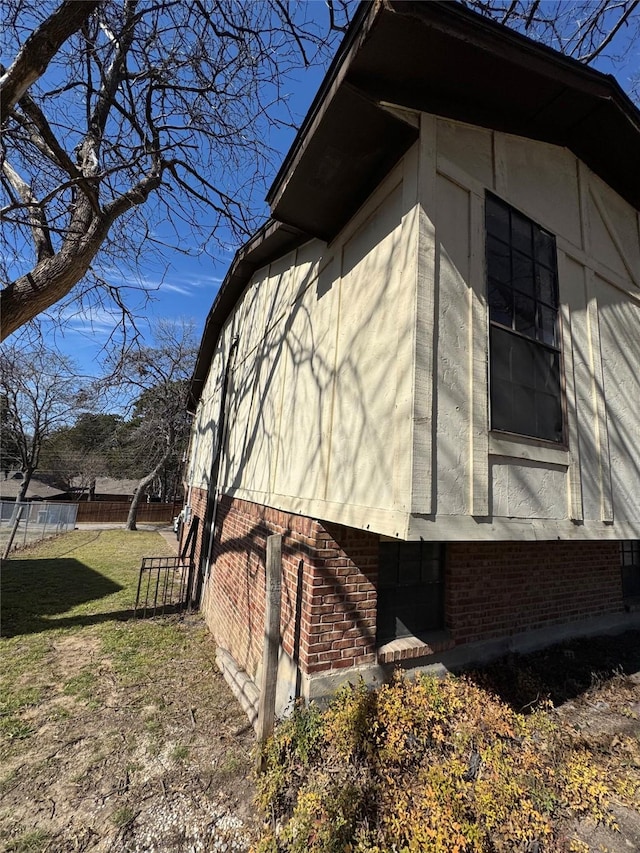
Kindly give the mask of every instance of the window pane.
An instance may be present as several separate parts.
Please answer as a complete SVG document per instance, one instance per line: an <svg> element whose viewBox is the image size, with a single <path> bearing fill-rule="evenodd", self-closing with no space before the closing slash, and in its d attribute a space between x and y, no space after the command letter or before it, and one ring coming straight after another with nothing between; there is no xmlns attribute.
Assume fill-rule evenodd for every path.
<svg viewBox="0 0 640 853"><path fill-rule="evenodd" d="M491 320L511 328L513 316L512 295L512 290L507 286L490 281L489 285L488 296Z"/></svg>
<svg viewBox="0 0 640 853"><path fill-rule="evenodd" d="M534 228L534 232L535 256L537 261L544 264L551 269L555 269L556 263L555 242L553 236L539 228Z"/></svg>
<svg viewBox="0 0 640 853"><path fill-rule="evenodd" d="M508 243L510 238L509 219L509 211L507 207L492 197L487 195L486 202L486 225L487 233L500 238L504 243Z"/></svg>
<svg viewBox="0 0 640 853"><path fill-rule="evenodd" d="M534 365L535 385L537 389L549 393L559 393L559 357L558 353L547 350L541 347L534 347L533 351L534 357Z"/></svg>
<svg viewBox="0 0 640 853"><path fill-rule="evenodd" d="M514 386L510 383L506 382L496 382L492 376L491 391L491 414L492 428L502 430L513 431L513 399L512 390Z"/></svg>
<svg viewBox="0 0 640 853"><path fill-rule="evenodd" d="M398 554L399 544L394 542L381 542L379 549L379 586L394 586L397 582Z"/></svg>
<svg viewBox="0 0 640 853"><path fill-rule="evenodd" d="M423 583L431 584L440 582L442 574L442 558L440 545L436 543L423 543L422 569L421 578Z"/></svg>
<svg viewBox="0 0 640 853"><path fill-rule="evenodd" d="M555 275L549 270L543 267L538 267L536 272L537 286L537 297L548 305L555 308L557 305L557 299Z"/></svg>
<svg viewBox="0 0 640 853"><path fill-rule="evenodd" d="M379 563L381 567L395 561L400 582L382 588L382 572L379 585L377 629L378 642L385 642L397 637L422 634L442 627L444 620L443 575L444 549L440 543L424 543L419 542L380 542Z"/></svg>
<svg viewBox="0 0 640 853"><path fill-rule="evenodd" d="M512 244L514 248L526 254L531 257L533 256L532 233L531 222L518 214L514 211L512 214Z"/></svg>
<svg viewBox="0 0 640 853"><path fill-rule="evenodd" d="M504 284L511 284L511 268L509 247L505 244L499 241L489 237L487 247L487 258L488 276L492 279Z"/></svg>
<svg viewBox="0 0 640 853"><path fill-rule="evenodd" d="M536 393L535 408L537 420L537 428L536 435L551 440L560 441L562 438L562 413L559 399L554 395Z"/></svg>
<svg viewBox="0 0 640 853"><path fill-rule="evenodd" d="M535 435L536 423L536 412L535 408L536 400L536 392L532 387L528 387L517 385L513 385L513 405L512 420L508 430L523 435Z"/></svg>
<svg viewBox="0 0 640 853"><path fill-rule="evenodd" d="M514 298L515 329L531 338L536 338L535 319L535 301L531 298L515 292Z"/></svg>
<svg viewBox="0 0 640 853"><path fill-rule="evenodd" d="M400 586L413 586L419 583L421 579L421 564L419 556L416 558L412 558L402 557L400 561L398 581Z"/></svg>
<svg viewBox="0 0 640 853"><path fill-rule="evenodd" d="M557 441L562 440L562 420L559 369L559 354L507 331L492 327L491 332L491 418L492 428Z"/></svg>
<svg viewBox="0 0 640 853"><path fill-rule="evenodd" d="M513 269L512 286L519 291L533 297L535 293L534 265L532 259L515 251L513 253Z"/></svg>
<svg viewBox="0 0 640 853"><path fill-rule="evenodd" d="M621 542L622 588L623 597L628 598L636 598L640 597L640 552L639 543L635 540L625 542Z"/></svg>
<svg viewBox="0 0 640 853"><path fill-rule="evenodd" d="M491 363L492 375L492 379L512 381L512 349L509 342L515 337L505 331L492 327L490 331Z"/></svg>
<svg viewBox="0 0 640 853"><path fill-rule="evenodd" d="M635 566L631 567L624 567L622 570L622 578L623 596L626 598L635 598L640 597L640 569Z"/></svg>
<svg viewBox="0 0 640 853"><path fill-rule="evenodd" d="M536 350L535 346L531 346L527 341L512 335L505 345L510 348L511 358L511 381L522 387L534 389L536 386L535 375L536 377L536 368L535 364L536 356Z"/></svg>
<svg viewBox="0 0 640 853"><path fill-rule="evenodd" d="M539 309L538 322L539 326L538 331L538 340L553 346L557 346L557 337L556 330L557 322L556 311L540 304Z"/></svg>

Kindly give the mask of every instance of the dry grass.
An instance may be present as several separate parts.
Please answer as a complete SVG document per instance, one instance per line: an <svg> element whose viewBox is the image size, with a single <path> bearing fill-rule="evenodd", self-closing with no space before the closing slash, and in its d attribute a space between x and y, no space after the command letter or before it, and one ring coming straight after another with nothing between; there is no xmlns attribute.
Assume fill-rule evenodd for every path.
<svg viewBox="0 0 640 853"><path fill-rule="evenodd" d="M141 556L171 554L169 546L157 533L110 530L72 533L24 551L5 565L2 577L2 635L0 653L0 848L7 851L144 850L180 851L222 839L232 849L246 849L254 811L250 753L254 735L214 666L215 645L198 615L148 620L134 619L132 614Z"/></svg>

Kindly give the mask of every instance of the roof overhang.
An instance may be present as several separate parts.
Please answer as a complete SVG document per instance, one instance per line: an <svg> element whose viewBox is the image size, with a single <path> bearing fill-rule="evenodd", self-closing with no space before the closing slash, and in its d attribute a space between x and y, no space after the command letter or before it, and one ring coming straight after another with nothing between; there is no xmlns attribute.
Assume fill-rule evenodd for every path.
<svg viewBox="0 0 640 853"><path fill-rule="evenodd" d="M640 208L640 114L612 76L604 75L452 2L401 0L361 5L355 30L341 50L267 196L273 217L329 242L338 233L380 179L417 136L417 130L380 108L385 102L563 146L572 151L636 208Z"/></svg>

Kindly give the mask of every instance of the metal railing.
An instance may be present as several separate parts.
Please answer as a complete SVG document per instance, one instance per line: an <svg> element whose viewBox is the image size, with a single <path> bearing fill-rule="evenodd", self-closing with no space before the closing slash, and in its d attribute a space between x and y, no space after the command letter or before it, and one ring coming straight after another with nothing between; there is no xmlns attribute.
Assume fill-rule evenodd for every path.
<svg viewBox="0 0 640 853"><path fill-rule="evenodd" d="M193 562L180 556L170 557L144 557L140 570L136 599L134 607L134 615L144 617L180 612L188 606L188 595L193 575Z"/></svg>
<svg viewBox="0 0 640 853"><path fill-rule="evenodd" d="M6 559L10 551L36 541L75 529L78 505L76 503L41 501L28 502L0 501L0 551Z"/></svg>

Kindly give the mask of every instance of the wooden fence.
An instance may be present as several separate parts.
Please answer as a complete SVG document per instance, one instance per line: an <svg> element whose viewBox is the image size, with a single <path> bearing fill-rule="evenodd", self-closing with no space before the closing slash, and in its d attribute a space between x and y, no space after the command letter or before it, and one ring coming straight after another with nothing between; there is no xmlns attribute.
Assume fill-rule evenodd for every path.
<svg viewBox="0 0 640 853"><path fill-rule="evenodd" d="M126 522L130 506L129 502L105 501L78 502L77 522L114 523ZM174 515L177 515L180 507L172 503L139 503L137 514L137 522L158 522L171 523Z"/></svg>

